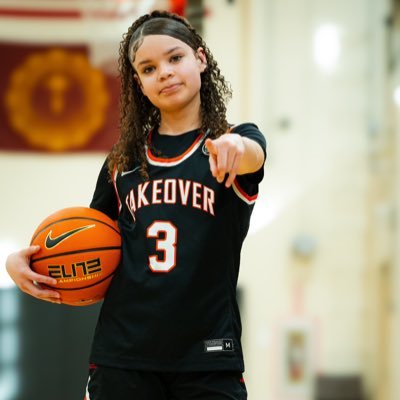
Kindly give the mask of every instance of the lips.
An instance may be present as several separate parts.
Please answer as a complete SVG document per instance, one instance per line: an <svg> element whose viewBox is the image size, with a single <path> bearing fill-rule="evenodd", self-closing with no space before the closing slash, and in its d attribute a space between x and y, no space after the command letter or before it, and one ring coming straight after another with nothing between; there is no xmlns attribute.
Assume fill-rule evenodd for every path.
<svg viewBox="0 0 400 400"><path fill-rule="evenodd" d="M161 89L160 93L165 94L167 94L172 93L176 91L180 88L181 84L178 83L176 84L169 85Z"/></svg>

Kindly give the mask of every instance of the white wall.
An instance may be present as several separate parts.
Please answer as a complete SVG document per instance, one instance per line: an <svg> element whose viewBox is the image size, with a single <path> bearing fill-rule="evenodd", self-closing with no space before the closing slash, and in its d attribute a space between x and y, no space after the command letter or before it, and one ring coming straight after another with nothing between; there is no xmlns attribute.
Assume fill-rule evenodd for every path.
<svg viewBox="0 0 400 400"><path fill-rule="evenodd" d="M240 282L245 292L244 337L247 365L246 379L252 399L310 399L310 386L294 385L289 390L282 382L284 357L282 339L286 325L302 324L311 330L313 366L316 372L328 374L361 374L369 398L377 398L383 392L380 369L385 366L380 352L384 331L377 323L382 320L379 301L383 238L387 238L388 227L382 219L385 207L384 194L378 194L382 179L371 174L374 160L370 157L376 144L371 137L385 131L385 105L383 76L385 60L383 36L386 1L370 2L366 0L327 2L278 0L254 1L207 2L211 12L206 25L206 38L227 76L233 78L233 86L239 99L231 109L244 120L255 120L265 133L269 144L269 159L253 221L252 232L244 247ZM313 40L316 29L324 24L335 24L338 28L341 47L337 68L329 73L317 67L313 58ZM299 260L292 252L293 241L300 236L315 239L316 253L307 261ZM229 21L221 38L221 20ZM380 233L373 233L377 224L381 225Z"/></svg>
<svg viewBox="0 0 400 400"><path fill-rule="evenodd" d="M392 293L390 307L391 316L390 320L391 326L391 354L389 364L391 383L389 390L390 399L397 399L400 392L400 382L398 378L400 374L400 365L399 361L400 355L400 231L398 223L399 219L400 201L400 187L399 183L400 173L400 162L398 162L400 151L400 104L395 104L390 108L391 116L389 120L393 125L392 150L396 156L396 162L392 172L395 184L393 190L394 209L392 209L391 222L392 229L395 233L394 238L394 245L392 248L394 260L394 269L392 275ZM400 32L398 29L393 37L393 41L391 45L391 54L396 62L396 66L392 72L389 89L389 95L392 99L395 89L400 88Z"/></svg>

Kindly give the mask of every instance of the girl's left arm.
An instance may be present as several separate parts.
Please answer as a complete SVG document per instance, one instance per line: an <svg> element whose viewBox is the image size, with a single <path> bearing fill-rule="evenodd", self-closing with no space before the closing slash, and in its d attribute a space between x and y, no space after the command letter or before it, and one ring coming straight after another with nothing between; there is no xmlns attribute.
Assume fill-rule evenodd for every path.
<svg viewBox="0 0 400 400"><path fill-rule="evenodd" d="M205 144L209 153L209 158L211 173L216 178L219 183L223 182L226 174L230 174L226 180L225 186L230 187L234 181L236 176L250 173L258 171L263 165L265 158L264 152L259 143L249 138L233 133L227 133L213 140L207 139Z"/></svg>

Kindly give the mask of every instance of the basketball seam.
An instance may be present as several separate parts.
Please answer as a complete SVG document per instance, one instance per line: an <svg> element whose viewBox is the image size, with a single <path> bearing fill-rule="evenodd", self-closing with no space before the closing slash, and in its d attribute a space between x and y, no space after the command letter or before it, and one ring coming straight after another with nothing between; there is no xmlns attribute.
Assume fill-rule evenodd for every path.
<svg viewBox="0 0 400 400"><path fill-rule="evenodd" d="M38 235L51 226L60 222L71 220L85 220L94 221L98 222L107 226L120 235L120 233L118 229L111 225L106 222L99 220L95 218L85 217L78 217L76 216L72 217L59 219L47 225L41 229L32 237L31 242L32 244Z"/></svg>
<svg viewBox="0 0 400 400"><path fill-rule="evenodd" d="M114 271L102 279L101 280L89 285L80 287L70 288L62 288L55 286L44 284L44 286L54 289L58 291L71 291L85 289L90 287L95 286L101 283L113 275L114 275L115 271Z"/></svg>
<svg viewBox="0 0 400 400"><path fill-rule="evenodd" d="M31 259L31 266L36 262L51 258L68 255L74 254L91 252L96 251L117 250L121 250L121 246L114 246L110 247L103 247L91 248L87 249L70 251L68 252L58 253L51 255L34 259Z"/></svg>

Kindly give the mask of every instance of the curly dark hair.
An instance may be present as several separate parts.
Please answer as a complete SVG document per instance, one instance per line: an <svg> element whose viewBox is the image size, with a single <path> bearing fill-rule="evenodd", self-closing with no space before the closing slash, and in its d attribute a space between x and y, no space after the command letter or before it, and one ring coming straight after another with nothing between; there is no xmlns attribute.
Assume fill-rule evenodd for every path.
<svg viewBox="0 0 400 400"><path fill-rule="evenodd" d="M203 48L207 61L207 67L201 74L201 85L200 94L201 108L200 112L201 122L201 130L210 132L209 137L215 138L226 132L228 128L226 117L226 102L232 95L230 86L221 73L216 62L201 36L194 29L187 20L175 14L165 11L154 11L138 18L123 36L119 50L119 71L121 83L120 106L120 134L119 139L113 147L108 157L108 167L111 175L115 168L119 171L129 170L135 165L140 165L140 172L144 179L148 179L148 164L145 152L145 146L149 130L158 127L160 123L160 112L143 94L134 77L133 63L136 51L140 46L145 36L153 34L169 35L183 41L196 52L199 47Z"/></svg>

